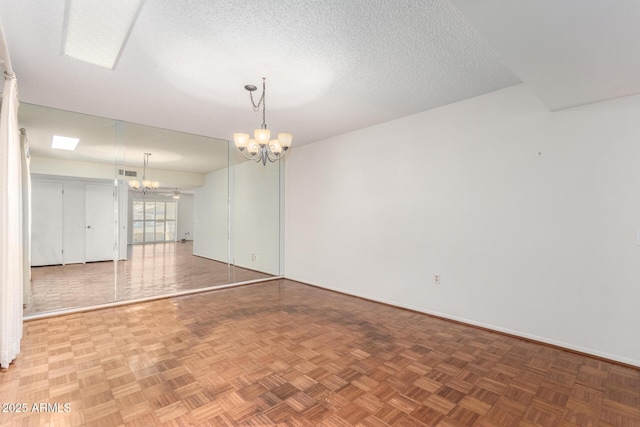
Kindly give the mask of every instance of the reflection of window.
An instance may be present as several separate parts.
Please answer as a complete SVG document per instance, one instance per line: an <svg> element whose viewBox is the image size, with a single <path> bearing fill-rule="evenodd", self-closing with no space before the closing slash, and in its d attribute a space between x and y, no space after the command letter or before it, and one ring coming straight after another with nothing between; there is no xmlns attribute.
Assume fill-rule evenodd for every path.
<svg viewBox="0 0 640 427"><path fill-rule="evenodd" d="M133 243L147 243L176 241L176 221L177 203L173 201L155 201L133 200L133 222L132 226L133 232Z"/></svg>

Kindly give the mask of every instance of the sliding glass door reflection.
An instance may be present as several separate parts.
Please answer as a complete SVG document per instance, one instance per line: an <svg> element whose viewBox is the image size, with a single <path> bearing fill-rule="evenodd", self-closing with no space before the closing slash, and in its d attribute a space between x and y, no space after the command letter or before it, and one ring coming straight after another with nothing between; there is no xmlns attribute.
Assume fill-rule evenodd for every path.
<svg viewBox="0 0 640 427"><path fill-rule="evenodd" d="M177 201L164 201L137 199L133 199L132 244L149 243L174 242L177 240Z"/></svg>

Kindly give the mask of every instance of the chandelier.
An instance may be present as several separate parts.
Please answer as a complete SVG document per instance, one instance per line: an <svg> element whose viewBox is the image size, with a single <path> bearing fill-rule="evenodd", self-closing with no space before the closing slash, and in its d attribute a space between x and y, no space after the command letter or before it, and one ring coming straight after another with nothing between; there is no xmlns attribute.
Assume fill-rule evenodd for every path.
<svg viewBox="0 0 640 427"><path fill-rule="evenodd" d="M146 175L146 167L148 166L150 153L144 153L143 166L143 175L142 184L137 180L130 180L129 185L133 190L140 191L144 194L148 191L158 189L159 187L159 182L155 181L147 180Z"/></svg>
<svg viewBox="0 0 640 427"><path fill-rule="evenodd" d="M257 87L253 85L245 85L244 88L249 92L251 101L254 111L258 111L262 105L262 120L261 129L254 129L254 138L250 138L250 135L245 133L234 133L234 141L236 146L245 158L266 164L267 160L274 162L282 158L290 146L292 141L292 133L279 133L276 139L270 140L270 130L267 129L265 118L265 82L266 78L263 78L263 91L257 105L253 98L253 92L257 90Z"/></svg>

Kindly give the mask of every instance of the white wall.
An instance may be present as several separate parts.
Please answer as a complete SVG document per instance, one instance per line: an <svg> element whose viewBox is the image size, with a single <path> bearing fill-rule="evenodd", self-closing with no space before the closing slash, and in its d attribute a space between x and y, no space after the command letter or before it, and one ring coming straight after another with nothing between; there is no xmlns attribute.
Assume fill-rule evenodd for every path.
<svg viewBox="0 0 640 427"><path fill-rule="evenodd" d="M237 164L231 167L231 173L226 169L215 171L206 175L205 184L194 191L194 254L227 263L229 242L231 246L231 263L237 266L276 275L280 274L280 172L278 163L264 165L250 161ZM228 234L228 199L231 204L231 242L227 240Z"/></svg>
<svg viewBox="0 0 640 427"><path fill-rule="evenodd" d="M227 263L228 254L228 169L222 169L206 174L204 186L194 189L194 204L193 209L194 213L193 232L194 237L193 254L200 256Z"/></svg>
<svg viewBox="0 0 640 427"><path fill-rule="evenodd" d="M279 196L280 188L280 176L279 163L258 164L252 161L248 161L232 166L233 175L232 220L232 254L234 265L275 275L280 275L280 201Z"/></svg>
<svg viewBox="0 0 640 427"><path fill-rule="evenodd" d="M30 170L32 174L58 175L66 177L86 178L109 179L113 180L115 175L115 165L90 162L86 162L31 156Z"/></svg>
<svg viewBox="0 0 640 427"><path fill-rule="evenodd" d="M128 244L130 225L128 218L129 218L129 186L127 181L120 179L117 183L118 205L117 210L117 225L119 229L118 234L118 260L126 260L128 257Z"/></svg>
<svg viewBox="0 0 640 427"><path fill-rule="evenodd" d="M193 240L194 234L193 228L194 220L194 198L192 194L181 194L178 204L177 236L178 240L185 238L187 240Z"/></svg>
<svg viewBox="0 0 640 427"><path fill-rule="evenodd" d="M333 289L524 336L640 366L640 248L637 235L640 224L640 95L549 113L522 84L507 89L293 149L286 162L285 277ZM434 273L441 274L441 284L433 284Z"/></svg>
<svg viewBox="0 0 640 427"><path fill-rule="evenodd" d="M30 171L35 174L58 175L69 177L86 178L114 179L116 172L115 158L113 164L109 164L59 159L31 156ZM200 173L164 170L147 168L147 175L155 180L160 182L160 187L180 187L185 186L192 187L204 185L204 174ZM133 171L137 172L137 177L128 177L118 176L127 183L131 179L142 180L143 172L142 168L132 167L126 167L126 171ZM122 166L118 166L117 169L122 169Z"/></svg>

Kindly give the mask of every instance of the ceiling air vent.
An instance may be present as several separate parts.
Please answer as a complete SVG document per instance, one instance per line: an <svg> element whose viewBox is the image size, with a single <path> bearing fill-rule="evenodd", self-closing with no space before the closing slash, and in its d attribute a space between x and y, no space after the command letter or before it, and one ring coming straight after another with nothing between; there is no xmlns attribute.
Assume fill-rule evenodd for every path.
<svg viewBox="0 0 640 427"><path fill-rule="evenodd" d="M118 171L118 175L122 176L124 173L124 176L131 177L137 177L137 172L135 171L126 171L122 169L119 169Z"/></svg>

